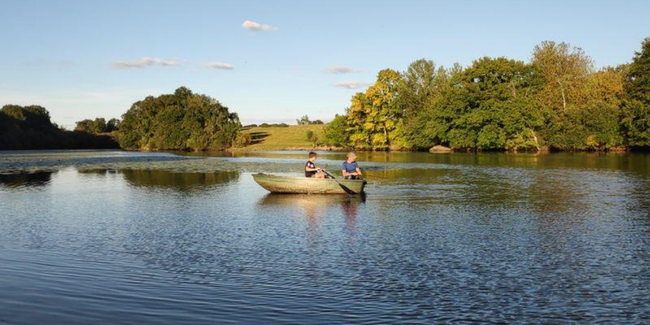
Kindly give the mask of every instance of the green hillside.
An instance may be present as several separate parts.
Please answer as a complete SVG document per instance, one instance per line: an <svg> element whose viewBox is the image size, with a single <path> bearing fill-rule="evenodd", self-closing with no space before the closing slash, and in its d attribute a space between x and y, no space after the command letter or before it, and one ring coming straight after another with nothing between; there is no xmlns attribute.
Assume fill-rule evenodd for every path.
<svg viewBox="0 0 650 325"><path fill-rule="evenodd" d="M322 138L324 125L294 125L287 127L254 127L242 130L242 134L249 134L252 140L250 145L241 148L233 149L237 151L252 151L275 150L307 150L313 148L313 143L309 142L306 137L307 132L311 131L320 138Z"/></svg>

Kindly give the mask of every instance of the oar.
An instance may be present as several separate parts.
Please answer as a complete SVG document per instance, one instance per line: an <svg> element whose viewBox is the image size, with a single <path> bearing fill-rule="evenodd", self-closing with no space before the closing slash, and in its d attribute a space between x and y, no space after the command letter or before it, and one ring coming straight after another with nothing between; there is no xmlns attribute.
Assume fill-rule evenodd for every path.
<svg viewBox="0 0 650 325"><path fill-rule="evenodd" d="M358 194L342 184L332 175L326 171L324 170L322 170L325 174L333 179L347 194L354 195Z"/></svg>

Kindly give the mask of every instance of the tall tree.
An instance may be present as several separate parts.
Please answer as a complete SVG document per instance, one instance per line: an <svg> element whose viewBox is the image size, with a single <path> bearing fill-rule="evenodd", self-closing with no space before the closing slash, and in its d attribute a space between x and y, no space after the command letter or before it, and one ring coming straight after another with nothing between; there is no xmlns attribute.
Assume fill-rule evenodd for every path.
<svg viewBox="0 0 650 325"><path fill-rule="evenodd" d="M582 49L573 47L566 43L558 43L551 41L546 41L534 47L532 63L541 77L543 85L539 99L541 105L549 109L563 109L565 112L570 105L580 106L584 101L585 96L584 92L588 76L593 70L593 64L591 59L586 55Z"/></svg>
<svg viewBox="0 0 650 325"><path fill-rule="evenodd" d="M650 105L650 37L643 39L641 51L636 52L632 62L629 66L625 80L625 90L629 99L641 101L644 105Z"/></svg>
<svg viewBox="0 0 650 325"><path fill-rule="evenodd" d="M359 92L352 97L350 107L346 110L347 122L348 126L347 131L350 135L350 142L355 148L366 149L371 148L371 130L366 122L369 114L369 105L367 102L367 97L365 93Z"/></svg>
<svg viewBox="0 0 650 325"><path fill-rule="evenodd" d="M445 69L441 67L437 69L433 61L423 59L419 59L410 64L406 71L402 73L402 77L399 83L398 96L396 100L397 105L403 109L403 125L401 137L403 146L409 149L428 148L435 144L435 140L423 135L423 122L427 122L424 117L432 107L433 102L439 100L447 77Z"/></svg>
<svg viewBox="0 0 650 325"><path fill-rule="evenodd" d="M635 53L632 63L629 64L624 86L626 94L626 100L624 106L624 114L623 123L628 139L628 144L632 146L650 146L650 38L646 38L642 43L641 51Z"/></svg>
<svg viewBox="0 0 650 325"><path fill-rule="evenodd" d="M450 146L457 148L482 149L527 149L539 147L535 129L542 124L542 116L534 106L534 98L531 88L533 69L521 61L511 60L504 58L493 58L485 57L474 62L471 66L464 71L464 82L463 86L467 91L467 104L464 110L458 111L458 115L450 132Z"/></svg>
<svg viewBox="0 0 650 325"><path fill-rule="evenodd" d="M347 127L347 116L337 114L333 120L325 126L324 131L324 139L325 143L329 145L340 146L346 147L350 145L350 141L348 133L346 129Z"/></svg>
<svg viewBox="0 0 650 325"><path fill-rule="evenodd" d="M388 149L392 142L398 140L399 129L402 122L403 114L403 110L398 104L396 100L398 92L398 85L400 78L400 73L391 69L384 69L378 73L377 81L366 90L367 118L365 123L365 127L371 134L371 146L375 149Z"/></svg>
<svg viewBox="0 0 650 325"><path fill-rule="evenodd" d="M423 109L432 96L436 88L435 82L437 74L436 68L434 62L430 60L420 59L410 64L406 71L402 75L399 85L399 95L397 102L404 111L404 115L415 116L419 111Z"/></svg>

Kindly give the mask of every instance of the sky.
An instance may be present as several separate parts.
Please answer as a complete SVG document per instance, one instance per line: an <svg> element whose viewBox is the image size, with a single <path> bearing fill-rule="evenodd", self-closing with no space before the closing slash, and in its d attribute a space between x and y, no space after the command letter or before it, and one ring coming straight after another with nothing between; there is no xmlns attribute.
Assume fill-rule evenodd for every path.
<svg viewBox="0 0 650 325"><path fill-rule="evenodd" d="M421 58L433 60L437 65L449 66L457 62L465 66L482 56L501 57L529 61L534 46L546 40L569 43L582 49L601 67L629 62L645 37L650 37L650 1L278 1L64 1L2 0L0 17L0 104L41 105L49 109L53 122L72 128L75 121L95 117L118 118L135 102L149 96L171 93L181 85L215 98L240 116L242 123L291 122L303 115L327 121L344 112L354 94L373 82L378 71L388 68L404 71L411 62Z"/></svg>

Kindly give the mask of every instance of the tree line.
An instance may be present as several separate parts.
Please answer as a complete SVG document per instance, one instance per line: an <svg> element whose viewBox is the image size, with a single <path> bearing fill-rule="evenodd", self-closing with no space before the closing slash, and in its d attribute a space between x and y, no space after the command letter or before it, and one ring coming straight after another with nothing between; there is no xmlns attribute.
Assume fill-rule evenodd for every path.
<svg viewBox="0 0 650 325"><path fill-rule="evenodd" d="M10 105L4 105L0 111L0 150L56 149L100 149L119 148L118 144L112 137L105 135L97 135L86 132L78 131L68 131L51 122L50 114L44 107L35 105L28 106Z"/></svg>
<svg viewBox="0 0 650 325"><path fill-rule="evenodd" d="M5 105L0 111L0 150L45 149L88 149L119 148L133 150L221 150L241 141L241 126L237 113L232 113L215 99L205 95L196 94L184 87L180 87L172 94L164 94L157 97L150 96L133 104L129 110L122 116L122 120L100 118L77 121L74 131L68 131L51 122L49 113L43 106L29 106Z"/></svg>
<svg viewBox="0 0 650 325"><path fill-rule="evenodd" d="M373 150L424 150L439 144L457 150L613 150L629 147L650 147L650 37L642 42L642 51L636 52L631 63L595 70L593 60L580 49L566 43L544 42L534 47L530 63L501 57L497 58L485 57L476 60L466 68L458 64L448 67L436 66L433 61L422 59L412 62L404 73L389 69L380 71L374 84L365 90L354 95L344 115L337 115L326 127L323 141L331 145Z"/></svg>

